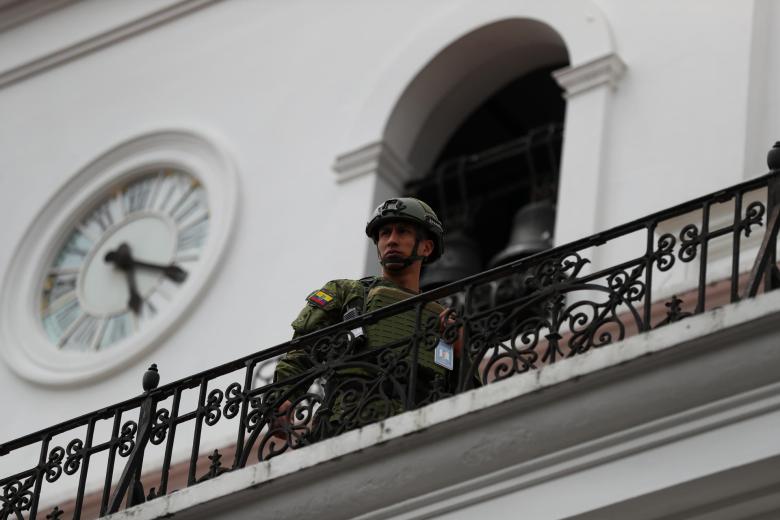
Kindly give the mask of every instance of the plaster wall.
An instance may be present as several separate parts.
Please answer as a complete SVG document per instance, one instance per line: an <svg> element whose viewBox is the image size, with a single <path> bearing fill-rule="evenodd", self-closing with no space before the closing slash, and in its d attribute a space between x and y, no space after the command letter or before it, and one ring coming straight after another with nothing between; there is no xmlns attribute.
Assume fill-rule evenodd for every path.
<svg viewBox="0 0 780 520"><path fill-rule="evenodd" d="M706 1L678 2L665 1L649 3L598 1L612 28L616 47L627 66L626 74L614 95L607 130L598 227L604 229L765 172L764 158L773 141L756 143L751 152L760 154L756 171L745 172L745 143L753 18L753 2Z"/></svg>
<svg viewBox="0 0 780 520"><path fill-rule="evenodd" d="M338 154L380 139L389 116L405 88L439 51L489 20L519 16L539 2L524 1L485 3L467 0L421 2L404 0L379 4L353 0L329 2L222 1L0 89L0 214L3 220L0 274L4 274L17 244L40 208L87 163L121 141L159 129L182 127L212 139L234 161L240 177L241 201L233 240L213 284L187 320L158 348L111 377L64 389L26 382L0 362L0 392L9 411L0 430L0 439L7 440L139 393L141 375L150 362L158 363L164 383L288 339L290 323L308 293L330 278L362 276L370 249L363 234L364 221L378 193L393 193L386 183L368 175L338 184L330 166ZM780 80L774 44L765 49L766 75L750 68L751 56L761 41L775 42L771 29L754 38L755 2L703 2L597 0L590 17L585 8L567 23L568 34L584 33L602 14L611 28L615 49L629 69L611 98L604 126L603 165L598 185L593 232L738 181L757 172L745 172L748 110L752 82ZM0 34L0 66L11 66L31 56L27 42L67 38L52 28L72 27L87 10L94 24L110 27L131 13L119 13L116 2L85 2ZM754 118L758 136L770 136L780 118L780 104L771 101L765 118ZM572 65L595 57L591 48L568 48ZM777 5L761 4L770 17L758 20L775 28L780 22ZM570 164L563 178L577 176L577 164ZM584 3L575 0L556 4L570 9ZM561 207L576 221L578 207ZM766 88L760 101L770 100L771 88ZM566 146L588 146L587 142L570 142Z"/></svg>
<svg viewBox="0 0 780 520"><path fill-rule="evenodd" d="M749 142L747 147L750 158L760 155L755 143L762 142L772 143L780 140L780 101L775 94L780 77L780 64L777 58L777 54L780 47L780 37L776 28L780 20L780 4L771 0L758 1L754 10L753 52L751 58L751 91L749 101L748 138ZM758 170L758 165L750 165L748 171Z"/></svg>

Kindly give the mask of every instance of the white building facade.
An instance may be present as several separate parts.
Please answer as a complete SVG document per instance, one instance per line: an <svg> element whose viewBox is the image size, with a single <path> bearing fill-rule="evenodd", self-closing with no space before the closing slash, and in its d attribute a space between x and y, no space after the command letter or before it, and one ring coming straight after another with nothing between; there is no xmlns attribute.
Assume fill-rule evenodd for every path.
<svg viewBox="0 0 780 520"><path fill-rule="evenodd" d="M375 272L375 250L363 231L373 207L429 173L454 132L483 102L515 79L549 67L565 101L554 245L565 244L765 173L765 154L780 134L780 102L773 87L780 79L780 1L517 0L395 1L34 0L0 2L0 206L4 220L0 253L0 378L6 411L0 432L5 442L139 394L142 372L155 362L164 384L287 341L305 296L332 278L358 278ZM330 518L447 518L523 514L529 518L774 518L780 510L780 361L775 351L777 294L769 294L631 338L593 353L470 392L204 483L120 514L151 518L170 513L187 518L315 517ZM188 279L158 290L138 276L146 314L127 331L105 314L127 296L124 278L106 280L92 265L133 236L153 243L148 255L184 266ZM85 317L47 325L47 308L62 305L45 285L55 269L78 269L85 281L76 288ZM696 274L685 270L660 282L659 298L696 287ZM145 181L150 185L145 216L131 218L121 207ZM74 234L93 235L95 245L72 265L62 259ZM593 266L605 265L621 254L608 248L593 255ZM0 461L4 478L23 460L11 455ZM189 243L184 237L206 218L209 227ZM214 432L213 447L224 447L234 433ZM98 222L101 204L116 212L105 226ZM739 271L749 271L753 257L745 255ZM165 185L159 172L182 177ZM739 357L727 345L754 353Z"/></svg>

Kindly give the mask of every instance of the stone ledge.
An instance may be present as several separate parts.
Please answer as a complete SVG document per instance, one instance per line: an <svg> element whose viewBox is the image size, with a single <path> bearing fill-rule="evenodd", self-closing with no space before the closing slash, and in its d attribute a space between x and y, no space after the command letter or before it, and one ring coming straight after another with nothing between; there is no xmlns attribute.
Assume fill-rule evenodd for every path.
<svg viewBox="0 0 780 520"><path fill-rule="evenodd" d="M424 506L441 512L508 491L491 487L509 470L527 486L535 485L534 472L547 471L547 480L612 460L779 409L780 355L776 348L776 317L780 312L780 292L774 292L699 315L575 358L450 398L217 478L115 514L112 519L155 518L176 513L178 518L216 517L243 518L241 508L264 507L276 518L318 514L323 518L354 516L383 519L404 512L412 514ZM359 507L348 495L339 502L336 489L354 489L365 501ZM724 380L714 389L711 379L715 374ZM457 487L466 481L470 494Z"/></svg>
<svg viewBox="0 0 780 520"><path fill-rule="evenodd" d="M58 42L41 55L27 57L20 63L0 66L0 89L87 55L126 39L132 37L189 14L220 0L171 0L161 8L143 13L136 18L124 21L116 26L108 28L91 27L95 32L72 42ZM59 0L63 8L76 3L68 0ZM28 16L24 15L21 21L28 21ZM55 8L44 9L43 14ZM7 26L3 29L12 29Z"/></svg>

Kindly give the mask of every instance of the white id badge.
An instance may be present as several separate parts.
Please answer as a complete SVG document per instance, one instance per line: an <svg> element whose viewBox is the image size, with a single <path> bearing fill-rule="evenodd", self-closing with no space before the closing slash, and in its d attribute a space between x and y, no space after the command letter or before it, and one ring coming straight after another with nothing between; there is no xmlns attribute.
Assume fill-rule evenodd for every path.
<svg viewBox="0 0 780 520"><path fill-rule="evenodd" d="M449 370L453 370L454 362L454 351L453 346L445 342L440 338L439 341L435 348L434 357L434 362L438 365L443 367Z"/></svg>

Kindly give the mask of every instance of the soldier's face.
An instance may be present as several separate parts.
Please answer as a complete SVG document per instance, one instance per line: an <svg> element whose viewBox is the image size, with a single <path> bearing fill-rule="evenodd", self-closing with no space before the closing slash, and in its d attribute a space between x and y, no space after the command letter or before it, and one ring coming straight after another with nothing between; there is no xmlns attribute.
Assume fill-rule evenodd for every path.
<svg viewBox="0 0 780 520"><path fill-rule="evenodd" d="M378 231L377 241L377 245L379 256L384 262L386 268L392 268L397 265L401 268L405 267L403 261L410 256L416 254L424 256L430 255L433 249L433 241L428 239L420 240L418 250L414 251L418 238L418 230L411 224L404 222L391 222L380 227Z"/></svg>

